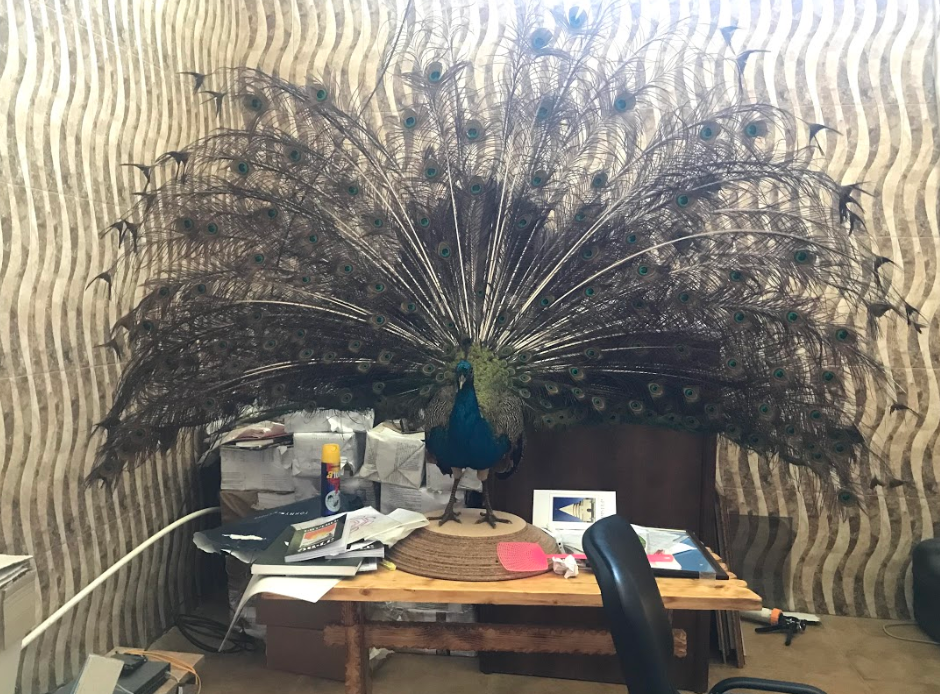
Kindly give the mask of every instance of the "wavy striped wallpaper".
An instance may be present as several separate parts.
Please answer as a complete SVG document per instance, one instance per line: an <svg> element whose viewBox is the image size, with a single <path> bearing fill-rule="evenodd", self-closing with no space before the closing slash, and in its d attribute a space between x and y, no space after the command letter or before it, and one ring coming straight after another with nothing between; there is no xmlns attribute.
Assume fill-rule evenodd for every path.
<svg viewBox="0 0 940 694"><path fill-rule="evenodd" d="M0 0L0 407L0 552L33 554L39 574L39 617L48 615L137 544L192 509L192 451L186 446L123 478L114 490L83 488L82 481L91 466L97 440L89 440L93 423L102 418L119 374L117 355L97 346L106 342L110 324L129 308L128 303L109 302L102 286L85 291L86 282L110 263L117 247L113 233L98 237L142 183L138 174L118 165L128 161L146 161L203 131L208 124L189 110L191 91L175 72L183 67L206 62L205 12L198 3L157 3L124 1ZM73 675L88 651L104 652L116 643L145 645L168 626L183 603L191 602L194 552L188 527L155 545L95 592L29 648L23 656L23 692L44 693Z"/></svg>
<svg viewBox="0 0 940 694"><path fill-rule="evenodd" d="M87 280L109 265L117 250L115 233L100 234L143 184L139 174L121 162L146 162L207 132L214 123L208 107L198 108L183 70L207 71L223 65L254 65L296 80L328 71L350 89L371 81L382 45L408 0L30 0L0 0L0 450L0 551L33 553L41 574L41 614L48 614L133 546L192 507L192 445L186 445L128 476L112 491L80 486L93 458L92 424L101 417L119 373L119 357L105 348L109 325L129 308L128 302L109 302L102 282L85 291ZM835 179L866 182L869 232L878 251L894 259L893 279L923 314L924 332L912 334L900 320L885 319L879 348L897 383L896 391L864 394L898 487L874 486L859 511L833 519L806 506L794 483L769 466L722 446L719 484L732 515L738 568L775 604L824 612L892 617L909 615L911 543L934 534L940 523L940 458L932 456L940 433L940 364L938 360L940 141L938 103L938 0L713 0L709 2L640 0L620 5L623 23L664 26L687 19L711 46L721 45L716 28L737 24L733 47L767 50L750 61L746 77L750 90L812 122L824 122L836 129L819 137ZM134 562L28 650L24 657L24 692L44 692L73 673L87 650L103 651L113 643L146 643L192 595L190 529L185 529ZM419 13L462 12L469 31L482 44L507 20L513 7L502 0L457 1L417 0ZM894 401L906 402L914 412L887 412ZM131 287L141 278L121 277Z"/></svg>

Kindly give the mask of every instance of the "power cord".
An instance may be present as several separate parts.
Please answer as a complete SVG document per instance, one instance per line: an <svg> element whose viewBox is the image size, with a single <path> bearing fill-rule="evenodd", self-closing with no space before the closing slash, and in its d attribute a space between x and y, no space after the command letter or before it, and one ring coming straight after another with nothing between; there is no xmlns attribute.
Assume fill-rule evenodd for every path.
<svg viewBox="0 0 940 694"><path fill-rule="evenodd" d="M930 639L922 639L899 636L892 633L888 630L891 628L909 626L915 626L918 624L912 620L907 622L900 622L883 625L883 630L886 635L893 639L906 642L917 643L940 646L940 643L934 641Z"/></svg>
<svg viewBox="0 0 940 694"><path fill-rule="evenodd" d="M207 652L227 654L242 652L254 652L260 649L259 640L246 633L242 627L237 626L227 638L228 647L220 650L229 625L208 618L189 614L181 614L176 619L175 623L181 634L195 646Z"/></svg>

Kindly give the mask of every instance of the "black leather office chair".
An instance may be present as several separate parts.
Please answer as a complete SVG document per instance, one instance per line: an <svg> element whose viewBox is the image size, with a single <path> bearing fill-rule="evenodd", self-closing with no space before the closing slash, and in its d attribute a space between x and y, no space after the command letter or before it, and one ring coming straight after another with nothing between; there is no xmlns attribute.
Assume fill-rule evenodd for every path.
<svg viewBox="0 0 940 694"><path fill-rule="evenodd" d="M671 625L643 546L628 521L618 515L595 522L584 535L583 547L601 589L604 608L629 694L679 694L668 680L668 662L674 648ZM745 677L724 679L713 687L710 694L753 691L786 694L826 694L816 687L794 683Z"/></svg>

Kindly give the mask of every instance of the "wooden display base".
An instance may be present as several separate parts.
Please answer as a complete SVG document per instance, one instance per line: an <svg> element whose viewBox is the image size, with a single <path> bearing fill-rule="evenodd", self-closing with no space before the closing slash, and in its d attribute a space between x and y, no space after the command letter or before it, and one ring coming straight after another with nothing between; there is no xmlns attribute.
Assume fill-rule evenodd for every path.
<svg viewBox="0 0 940 694"><path fill-rule="evenodd" d="M481 511L477 509L461 509L461 523L449 522L442 526L435 520L427 527L418 530L394 545L389 553L389 558L400 570L420 576L449 580L472 581L500 581L527 577L545 572L520 573L510 572L502 567L497 556L497 545L502 542L534 542L539 544L547 554L558 553L557 542L546 533L513 514L497 512L499 518L508 519L510 523L499 523L495 529L484 523L477 523Z"/></svg>

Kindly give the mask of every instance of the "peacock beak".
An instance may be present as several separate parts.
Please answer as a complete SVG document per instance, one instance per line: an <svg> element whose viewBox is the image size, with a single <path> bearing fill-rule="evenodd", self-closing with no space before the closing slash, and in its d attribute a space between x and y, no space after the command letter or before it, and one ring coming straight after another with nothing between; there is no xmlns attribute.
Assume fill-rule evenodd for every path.
<svg viewBox="0 0 940 694"><path fill-rule="evenodd" d="M462 389L467 379L466 375L462 374L461 374L459 375L458 376L458 389Z"/></svg>

